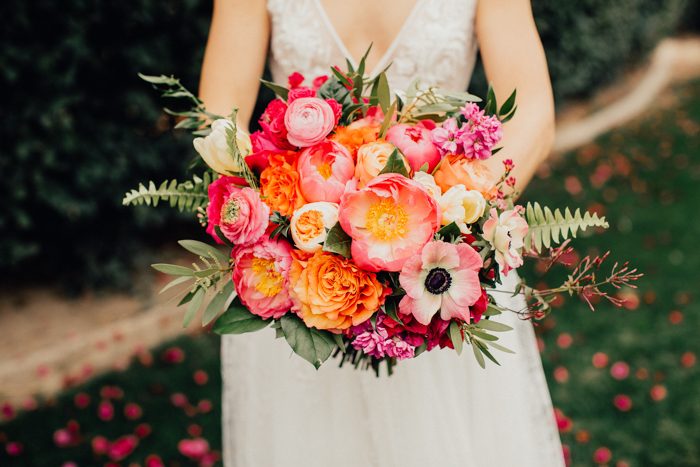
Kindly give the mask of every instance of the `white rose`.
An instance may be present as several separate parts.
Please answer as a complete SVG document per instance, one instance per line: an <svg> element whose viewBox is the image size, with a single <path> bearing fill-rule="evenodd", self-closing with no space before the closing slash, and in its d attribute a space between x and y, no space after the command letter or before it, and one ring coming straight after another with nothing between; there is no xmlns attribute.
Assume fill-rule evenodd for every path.
<svg viewBox="0 0 700 467"><path fill-rule="evenodd" d="M290 230L294 243L300 250L311 253L320 249L325 241L327 236L328 229L332 228L338 221L338 204L327 202L315 202L304 205L294 212L290 222Z"/></svg>
<svg viewBox="0 0 700 467"><path fill-rule="evenodd" d="M462 233L470 233L468 225L476 222L483 216L486 206L486 200L480 192L475 190L467 190L465 186L460 184L452 187L442 195L439 201L442 214L442 224L447 225L454 222L458 225Z"/></svg>
<svg viewBox="0 0 700 467"><path fill-rule="evenodd" d="M199 137L194 139L193 144L195 149L210 168L221 174L231 175L241 171L241 167L233 158L229 151L227 140L227 131L233 128L233 123L227 119L218 119L211 123L211 133L205 137ZM252 147L249 135L239 128L236 133L236 138L238 147L243 157L247 156L252 151Z"/></svg>
<svg viewBox="0 0 700 467"><path fill-rule="evenodd" d="M439 202L442 194L440 187L436 183L434 178L431 174L421 171L419 171L414 174L413 179L414 180L421 184L421 185L428 193L434 199Z"/></svg>

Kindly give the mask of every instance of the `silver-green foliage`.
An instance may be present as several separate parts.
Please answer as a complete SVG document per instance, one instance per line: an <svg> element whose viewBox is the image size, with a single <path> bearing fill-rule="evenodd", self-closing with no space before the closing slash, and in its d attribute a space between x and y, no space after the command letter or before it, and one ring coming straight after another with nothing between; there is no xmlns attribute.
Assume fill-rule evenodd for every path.
<svg viewBox="0 0 700 467"><path fill-rule="evenodd" d="M182 211L196 211L200 208L206 206L208 201L207 190L212 181L212 176L210 172L205 172L201 177L196 175L190 180L183 182L179 182L176 180L167 180L158 185L151 181L146 185L140 183L137 189L133 189L126 193L122 202L123 206L138 205L156 206L161 202L169 202L170 207L174 207Z"/></svg>
<svg viewBox="0 0 700 467"><path fill-rule="evenodd" d="M539 253L543 248L549 248L571 237L575 238L579 230L584 231L588 228L593 227L607 228L608 224L605 217L600 217L595 213L586 212L582 214L578 208L573 214L567 207L563 212L558 209L552 210L547 207L541 207L538 202L527 204L525 216L530 229L524 243L527 250L532 249Z"/></svg>

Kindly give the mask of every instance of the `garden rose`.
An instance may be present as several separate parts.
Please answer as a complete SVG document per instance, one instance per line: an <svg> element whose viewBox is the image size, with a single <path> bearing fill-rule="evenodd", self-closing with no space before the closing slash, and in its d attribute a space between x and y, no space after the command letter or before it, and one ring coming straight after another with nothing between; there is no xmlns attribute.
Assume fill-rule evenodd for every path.
<svg viewBox="0 0 700 467"><path fill-rule="evenodd" d="M464 185L459 184L452 187L440 197L439 205L442 213L442 224L445 225L455 222L462 233L471 233L467 225L478 221L484 213L486 206L486 200L480 192L475 190L467 190Z"/></svg>
<svg viewBox="0 0 700 467"><path fill-rule="evenodd" d="M453 186L461 184L465 186L468 190L474 190L478 191L488 200L493 199L497 193L496 183L498 182L498 178L483 162L476 160L468 160L463 156L453 155L449 155L442 160L440 165L434 174L435 181L441 189L445 192Z"/></svg>
<svg viewBox="0 0 700 467"><path fill-rule="evenodd" d="M229 150L227 132L233 128L233 123L228 119L218 119L211 123L211 133L204 137L198 137L193 140L193 144L195 149L209 167L211 167L215 172L226 175L232 175L236 173L241 172L242 168L238 161L234 160ZM251 153L252 149L251 141L249 135L245 132L238 128L236 132L236 142L242 157L244 157Z"/></svg>
<svg viewBox="0 0 700 467"><path fill-rule="evenodd" d="M295 166L294 158L295 152L288 152L286 153L271 153L269 156L269 166L261 173L260 180L260 191L263 201L273 210L287 216L291 216L294 210L300 207L305 203L300 188L299 182L300 178Z"/></svg>
<svg viewBox="0 0 700 467"><path fill-rule="evenodd" d="M291 293L294 304L294 309L309 327L336 331L346 329L353 325L358 325L369 319L381 306L384 296L384 288L374 274L362 270L351 260L328 252L318 251L312 256L296 255L290 275L292 287Z"/></svg>
<svg viewBox="0 0 700 467"><path fill-rule="evenodd" d="M241 188L236 185L236 178L224 176L214 181L208 188L209 204L207 208L207 215L208 221L207 232L220 242L214 227L219 226L223 235L234 244L247 244L256 242L264 233L269 223L270 210L268 206L262 202L258 192L248 187Z"/></svg>
<svg viewBox="0 0 700 467"><path fill-rule="evenodd" d="M432 237L439 226L440 215L437 203L419 183L396 173L388 173L377 177L360 190L348 190L341 199L339 214L339 220L343 229L352 239L352 256L358 266L369 271L399 271L408 258L417 254Z"/></svg>
<svg viewBox="0 0 700 467"><path fill-rule="evenodd" d="M346 147L355 158L358 148L364 144L376 141L378 137L379 126L370 126L368 125L355 128L347 127L337 127L333 136L332 139Z"/></svg>
<svg viewBox="0 0 700 467"><path fill-rule="evenodd" d="M396 149L393 144L383 141L377 141L361 145L357 151L357 160L355 168L355 176L359 181L359 186L363 187L378 175L384 169L391 154ZM410 165L403 156L401 156L407 171L410 171Z"/></svg>
<svg viewBox="0 0 700 467"><path fill-rule="evenodd" d="M314 146L304 149L299 156L297 164L297 169L301 178L300 188L305 199L310 202L323 201L338 203L347 183L354 175L354 164L352 156L344 146L333 141L325 141Z"/></svg>
<svg viewBox="0 0 700 467"><path fill-rule="evenodd" d="M299 249L306 252L314 252L320 249L325 241L327 236L328 230L334 226L338 220L338 205L334 203L324 202L316 202L307 204L295 211L290 221L290 232L295 245Z"/></svg>
<svg viewBox="0 0 700 467"><path fill-rule="evenodd" d="M232 254L234 265L232 279L241 302L254 314L260 316L265 319L281 317L289 310L292 304L288 291L289 280L288 276L292 261L291 247L287 241L270 239L265 236L258 243L251 245L234 247Z"/></svg>
<svg viewBox="0 0 700 467"><path fill-rule="evenodd" d="M499 216L495 208L490 209L490 216L483 226L483 238L489 242L493 247L495 251L495 258L505 276L511 270L523 265L523 260L521 253L524 244L524 240L528 232L528 225L525 219L522 218L516 209L503 212Z"/></svg>
<svg viewBox="0 0 700 467"><path fill-rule="evenodd" d="M482 291L478 274L483 264L481 257L472 247L466 244L453 244L435 240L425 245L420 254L412 257L406 261L400 273L399 280L406 293L399 303L400 313L413 315L418 322L424 325L429 325L434 315L439 311L441 320L459 319L467 323L471 320L470 307L476 303L482 295Z"/></svg>
<svg viewBox="0 0 700 467"><path fill-rule="evenodd" d="M300 97L291 102L288 107L284 116L284 124L287 130L287 138L290 143L299 147L308 147L319 143L325 139L327 135L331 133L335 125L335 112L329 103L317 97Z"/></svg>
<svg viewBox="0 0 700 467"><path fill-rule="evenodd" d="M433 170L440 160L440 154L437 149L433 144L431 138L431 131L421 126L415 126L404 124L398 124L391 127L386 134L386 140L394 145L401 151L408 161L411 167L414 171L418 171L424 164L428 164L428 173Z"/></svg>

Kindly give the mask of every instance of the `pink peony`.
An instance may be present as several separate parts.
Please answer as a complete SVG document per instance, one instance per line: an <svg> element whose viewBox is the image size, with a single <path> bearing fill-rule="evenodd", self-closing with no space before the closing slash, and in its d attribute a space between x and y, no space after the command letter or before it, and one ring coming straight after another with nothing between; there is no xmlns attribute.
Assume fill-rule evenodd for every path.
<svg viewBox="0 0 700 467"><path fill-rule="evenodd" d="M279 318L291 308L292 304L288 291L288 274L292 263L291 248L288 242L264 237L257 243L252 245L235 247L232 253L235 265L233 271L232 278L241 301L251 312L266 319L271 318Z"/></svg>
<svg viewBox="0 0 700 467"><path fill-rule="evenodd" d="M478 274L483 264L481 257L472 247L466 244L453 244L440 241L435 241L426 244L419 255L414 256L404 263L399 279L401 286L405 289L406 295L399 304L400 313L413 315L420 324L429 325L433 317L440 310L440 319L449 320L455 318L468 322L471 320L470 308L483 296Z"/></svg>
<svg viewBox="0 0 700 467"><path fill-rule="evenodd" d="M428 164L428 172L432 172L440 160L440 153L431 140L431 131L421 126L415 126L404 124L397 124L389 129L386 135L386 140L394 145L401 151L408 161L414 171L419 171L424 164Z"/></svg>
<svg viewBox="0 0 700 467"><path fill-rule="evenodd" d="M337 203L344 191L346 183L354 176L354 164L352 156L344 146L333 141L325 141L314 146L305 149L300 153L297 165L297 170L300 176L300 186L304 199L310 202L323 201Z"/></svg>
<svg viewBox="0 0 700 467"><path fill-rule="evenodd" d="M208 188L208 194L210 202L207 208L208 223L207 232L220 242L214 230L215 226L219 226L224 236L234 244L244 245L256 242L265 232L269 223L270 208L261 199L257 191L248 187L241 188L236 185L231 178L224 176L214 181Z"/></svg>
<svg viewBox="0 0 700 467"><path fill-rule="evenodd" d="M259 123L266 138L270 142L279 150L293 149L287 138L287 129L285 125L285 117L288 106L285 102L280 99L274 99L269 103L259 120Z"/></svg>
<svg viewBox="0 0 700 467"><path fill-rule="evenodd" d="M523 260L521 253L524 243L524 239L528 232L528 224L520 215L518 209L510 210L504 212L499 215L494 207L490 212L490 218L483 224L483 238L491 244L495 251L495 258L501 269L503 274L507 275L510 270L517 268L523 264Z"/></svg>
<svg viewBox="0 0 700 467"><path fill-rule="evenodd" d="M336 118L335 111L328 102L316 97L299 97L292 101L288 106L284 115L284 122L287 132L287 139L292 145L300 147L308 147L320 143L334 129Z"/></svg>
<svg viewBox="0 0 700 467"><path fill-rule="evenodd" d="M371 181L363 188L357 191L351 188L342 196L339 211L339 220L343 229L352 239L351 253L355 262L359 267L368 271L399 271L409 258L419 253L425 244L430 241L440 224L440 213L436 202L423 188L419 183L396 173L382 174Z"/></svg>

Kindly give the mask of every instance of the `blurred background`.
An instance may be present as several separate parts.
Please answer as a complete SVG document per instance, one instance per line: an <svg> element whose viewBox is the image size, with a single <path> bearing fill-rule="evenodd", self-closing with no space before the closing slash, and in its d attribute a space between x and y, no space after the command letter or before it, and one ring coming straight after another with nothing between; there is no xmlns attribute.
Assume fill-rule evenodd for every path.
<svg viewBox="0 0 700 467"><path fill-rule="evenodd" d="M165 281L146 267L156 258L176 257L175 239L205 237L192 218L161 209L121 207L122 194L140 181L182 178L193 155L190 136L171 132L173 122L161 112L161 100L136 74L174 74L195 91L211 12L210 1L6 0L0 6L0 89L4 89L0 133L0 330L0 465L34 466L117 465L220 465L220 381L217 337L193 328L183 332L173 300L153 293ZM554 207L577 206L607 215L612 226L608 234L577 240L580 256L612 249L616 258L629 259L646 274L636 290L620 290L625 306L617 308L601 303L594 313L576 299L561 299L553 316L538 326L539 343L565 451L571 465L652 466L700 466L700 354L698 288L700 282L699 219L700 189L700 2L696 0L582 0L575 2L533 0L534 13L546 48L559 111L557 149L523 196ZM567 270L544 271L535 263L526 272L530 281L555 283ZM471 91L484 93L483 72L477 70Z"/></svg>

